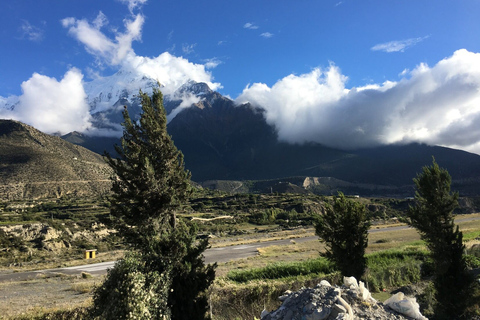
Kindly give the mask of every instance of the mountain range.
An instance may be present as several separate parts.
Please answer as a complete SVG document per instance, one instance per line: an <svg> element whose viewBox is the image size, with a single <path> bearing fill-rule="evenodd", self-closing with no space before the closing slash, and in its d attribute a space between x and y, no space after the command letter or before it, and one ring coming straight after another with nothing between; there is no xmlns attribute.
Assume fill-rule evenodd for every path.
<svg viewBox="0 0 480 320"><path fill-rule="evenodd" d="M192 180L211 186L220 186L214 180L246 181L251 180L270 180L270 184L258 183L256 191L274 190L273 186L284 189L286 183L326 194L334 193L338 190L364 195L413 196L413 179L423 166L431 164L433 156L441 167L447 168L453 179L453 188L463 195L478 195L480 190L480 156L475 154L449 148L419 144L394 145L358 150L343 150L326 147L316 143L290 144L278 140L275 128L266 123L262 109L248 104L237 105L234 101L210 89L207 84L190 81L178 87L174 93L165 95L164 103L169 119L168 130L178 148L184 153L186 168L192 172ZM109 78L103 78L85 85L95 128L120 131L123 106L127 106L133 118L137 118L141 109L137 95L139 87L148 94L157 83L152 79L121 71ZM73 132L61 137L65 140L101 154L105 151L114 154L113 144L119 143L119 138L96 136Z"/></svg>

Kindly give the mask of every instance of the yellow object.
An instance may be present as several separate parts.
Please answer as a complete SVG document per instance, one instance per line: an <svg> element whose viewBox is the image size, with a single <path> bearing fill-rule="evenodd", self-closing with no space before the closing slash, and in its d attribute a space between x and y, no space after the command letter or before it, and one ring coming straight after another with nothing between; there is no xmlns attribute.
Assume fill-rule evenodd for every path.
<svg viewBox="0 0 480 320"><path fill-rule="evenodd" d="M96 254L96 250L85 250L85 259L94 259Z"/></svg>

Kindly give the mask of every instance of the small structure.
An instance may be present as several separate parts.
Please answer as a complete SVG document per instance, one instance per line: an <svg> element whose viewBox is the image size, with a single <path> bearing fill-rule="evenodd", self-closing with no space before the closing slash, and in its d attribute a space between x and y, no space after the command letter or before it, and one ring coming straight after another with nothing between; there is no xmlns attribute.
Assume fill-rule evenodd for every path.
<svg viewBox="0 0 480 320"><path fill-rule="evenodd" d="M92 249L94 250L85 250L85 254L84 258L87 259L94 259L96 255L96 249Z"/></svg>

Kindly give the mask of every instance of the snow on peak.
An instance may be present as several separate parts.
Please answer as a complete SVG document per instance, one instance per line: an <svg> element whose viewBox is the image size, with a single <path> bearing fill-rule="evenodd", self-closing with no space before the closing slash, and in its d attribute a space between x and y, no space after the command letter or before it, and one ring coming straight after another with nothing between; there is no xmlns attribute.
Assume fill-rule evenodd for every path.
<svg viewBox="0 0 480 320"><path fill-rule="evenodd" d="M121 99L126 99L131 102L134 97L138 94L140 89L151 95L153 88L157 86L157 82L153 79L147 77L130 71L121 70L111 76L98 78L90 82L84 83L85 91L88 97L88 102L91 107L91 112L99 112L107 110L113 107L116 102Z"/></svg>

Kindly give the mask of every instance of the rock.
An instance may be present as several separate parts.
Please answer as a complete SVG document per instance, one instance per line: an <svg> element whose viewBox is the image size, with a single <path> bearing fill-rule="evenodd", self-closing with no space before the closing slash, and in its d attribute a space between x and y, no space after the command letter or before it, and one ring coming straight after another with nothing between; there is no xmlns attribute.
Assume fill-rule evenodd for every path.
<svg viewBox="0 0 480 320"><path fill-rule="evenodd" d="M314 288L303 288L296 292L286 292L283 296L279 297L283 302L279 309L269 312L262 312L261 320L298 320L302 319L311 320L338 320L342 319L347 320L360 319L397 320L410 319L406 317L373 299L369 294L362 294L360 286L332 286L327 282L323 281Z"/></svg>

